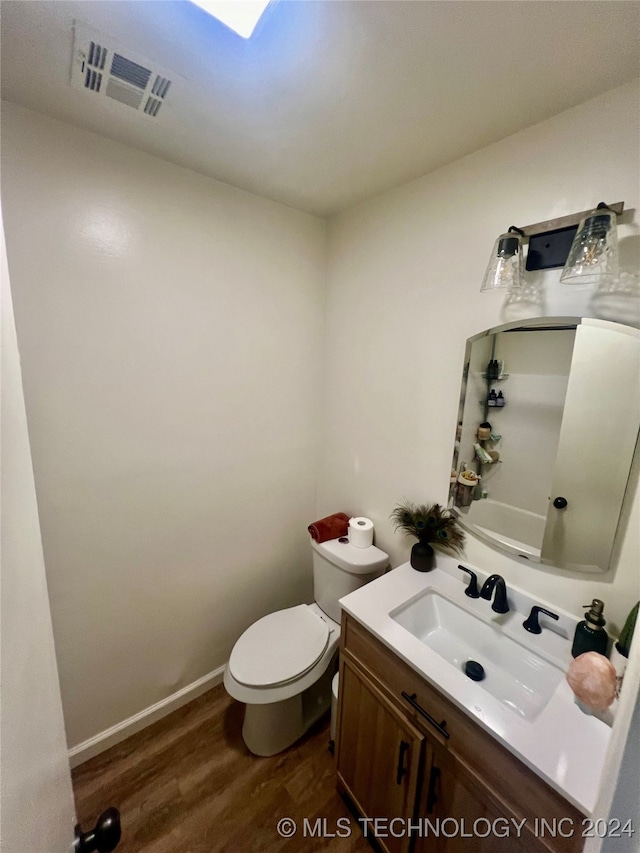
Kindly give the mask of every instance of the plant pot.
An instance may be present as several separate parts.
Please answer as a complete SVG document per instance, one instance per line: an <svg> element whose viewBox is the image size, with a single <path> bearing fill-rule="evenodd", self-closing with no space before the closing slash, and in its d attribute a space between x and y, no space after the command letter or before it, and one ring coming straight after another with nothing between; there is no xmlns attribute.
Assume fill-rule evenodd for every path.
<svg viewBox="0 0 640 853"><path fill-rule="evenodd" d="M412 546L410 561L412 567L416 570L422 572L427 572L432 570L435 566L435 555L433 547L429 543L417 542Z"/></svg>

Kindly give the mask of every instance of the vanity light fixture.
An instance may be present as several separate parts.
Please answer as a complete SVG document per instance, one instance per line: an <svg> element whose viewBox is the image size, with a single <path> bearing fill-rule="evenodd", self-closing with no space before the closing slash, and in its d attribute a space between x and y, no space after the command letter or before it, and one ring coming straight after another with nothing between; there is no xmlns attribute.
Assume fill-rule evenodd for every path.
<svg viewBox="0 0 640 853"><path fill-rule="evenodd" d="M521 229L511 226L508 231L497 239L481 287L481 292L492 292L499 289L518 290L524 287L522 265L523 245L527 243L526 271L564 267L560 280L566 284L590 284L615 280L618 273L617 230L617 216L624 211L624 201L609 205L602 202L595 208L526 226Z"/></svg>
<svg viewBox="0 0 640 853"><path fill-rule="evenodd" d="M522 287L523 277L523 262L522 239L524 235L523 231L512 225L506 233L500 235L496 241L481 286L481 292L493 292L498 289L512 290Z"/></svg>
<svg viewBox="0 0 640 853"><path fill-rule="evenodd" d="M604 203L600 203L597 209L581 220L574 238L560 278L561 282L568 285L582 285L600 283L605 279L612 279L619 274L618 260L617 217L615 212L607 207Z"/></svg>

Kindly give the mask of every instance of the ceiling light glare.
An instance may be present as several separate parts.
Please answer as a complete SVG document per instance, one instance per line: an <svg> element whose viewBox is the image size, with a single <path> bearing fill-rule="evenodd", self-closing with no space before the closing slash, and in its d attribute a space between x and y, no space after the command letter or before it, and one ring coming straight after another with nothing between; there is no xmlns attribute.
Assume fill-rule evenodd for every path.
<svg viewBox="0 0 640 853"><path fill-rule="evenodd" d="M250 38L261 16L271 0L191 0L195 4L220 21L246 40Z"/></svg>

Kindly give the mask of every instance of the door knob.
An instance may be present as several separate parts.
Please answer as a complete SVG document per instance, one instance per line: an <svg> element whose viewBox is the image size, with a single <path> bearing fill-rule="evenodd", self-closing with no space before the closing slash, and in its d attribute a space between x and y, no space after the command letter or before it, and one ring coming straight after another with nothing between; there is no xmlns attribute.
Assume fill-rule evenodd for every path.
<svg viewBox="0 0 640 853"><path fill-rule="evenodd" d="M121 836L120 814L116 808L111 807L102 813L99 817L93 830L82 832L80 825L76 825L75 832L74 853L92 853L96 851L100 853L111 853L119 843Z"/></svg>
<svg viewBox="0 0 640 853"><path fill-rule="evenodd" d="M554 499L553 504L556 509L562 509L567 508L568 502L563 496L559 496Z"/></svg>

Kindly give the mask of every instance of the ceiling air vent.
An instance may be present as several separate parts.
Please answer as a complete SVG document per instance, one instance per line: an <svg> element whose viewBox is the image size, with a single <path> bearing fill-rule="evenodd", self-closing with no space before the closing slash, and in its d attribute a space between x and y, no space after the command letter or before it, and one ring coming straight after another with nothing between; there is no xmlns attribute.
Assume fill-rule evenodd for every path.
<svg viewBox="0 0 640 853"><path fill-rule="evenodd" d="M165 105L167 96L173 84L179 77L127 49L115 43L115 39L91 29L79 22L75 22L71 80L73 86L120 103L155 119Z"/></svg>

